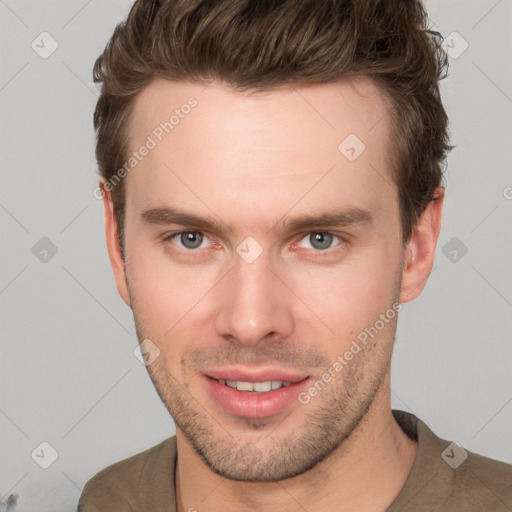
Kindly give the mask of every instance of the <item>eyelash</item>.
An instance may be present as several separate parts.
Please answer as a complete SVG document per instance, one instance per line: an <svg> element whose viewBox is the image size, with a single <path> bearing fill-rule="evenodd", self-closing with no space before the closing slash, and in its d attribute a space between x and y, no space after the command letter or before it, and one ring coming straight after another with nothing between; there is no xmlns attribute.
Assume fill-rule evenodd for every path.
<svg viewBox="0 0 512 512"><path fill-rule="evenodd" d="M322 250L316 249L310 249L319 255L327 253L331 250L335 249L341 245L345 245L348 244L347 239L338 234L328 231L310 231L298 241L295 245L303 240L307 237L314 233L317 233L331 235L335 238L339 239L339 243L326 249ZM172 233L164 237L163 242L172 241L177 238L181 235L185 233L200 233L209 238L204 232L197 230L184 230ZM193 254L200 250L199 248L194 249L190 249L183 247L183 250L189 253Z"/></svg>

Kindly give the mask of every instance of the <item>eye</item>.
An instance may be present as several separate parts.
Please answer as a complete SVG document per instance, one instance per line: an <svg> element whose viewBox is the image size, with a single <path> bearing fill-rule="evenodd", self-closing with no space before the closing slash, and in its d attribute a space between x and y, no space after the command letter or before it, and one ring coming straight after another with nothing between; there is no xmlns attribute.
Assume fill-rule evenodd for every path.
<svg viewBox="0 0 512 512"><path fill-rule="evenodd" d="M299 242L299 247L312 248L316 250L321 251L331 248L334 239L342 240L341 238L331 233L327 232L311 232ZM310 244L310 246L304 245L304 241Z"/></svg>
<svg viewBox="0 0 512 512"><path fill-rule="evenodd" d="M173 234L166 238L166 240L177 241L186 249L194 250L202 247L203 242L208 240L202 232L196 231L182 231Z"/></svg>

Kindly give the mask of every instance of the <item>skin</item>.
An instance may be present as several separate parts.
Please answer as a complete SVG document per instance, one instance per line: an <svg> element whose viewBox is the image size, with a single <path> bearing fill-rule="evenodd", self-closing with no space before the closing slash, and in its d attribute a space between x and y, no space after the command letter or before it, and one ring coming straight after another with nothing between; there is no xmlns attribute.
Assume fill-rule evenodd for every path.
<svg viewBox="0 0 512 512"><path fill-rule="evenodd" d="M107 245L119 293L133 311L139 340L150 339L161 352L147 370L162 400L175 419L178 448L176 479L178 510L239 511L345 510L384 511L401 491L414 462L418 445L406 436L392 417L390 401L390 365L398 315L387 323L306 406L297 401L279 413L263 419L246 418L226 412L208 394L200 377L201 370L229 361L241 367L295 368L318 380L357 337L395 304L411 301L421 293L431 270L441 221L443 189L423 213L407 244L402 244L397 191L391 177L388 102L370 79L358 78L349 83L288 87L255 95L237 93L217 81L208 86L157 79L138 96L130 129L133 150L139 147L161 122L194 95L199 104L125 177L126 195L125 238L126 262L121 259L110 193L104 196ZM374 220L342 226L311 226L296 233L274 230L282 219L354 206L369 212ZM148 223L141 219L142 211L170 206L197 215L212 217L230 230L205 231L198 225ZM349 161L337 147L351 132L364 142L366 149L355 161ZM264 251L249 264L235 250L250 235ZM164 239L185 229L205 235L199 249L186 248L179 237ZM330 247L319 249L310 235L315 232L334 233Z"/></svg>

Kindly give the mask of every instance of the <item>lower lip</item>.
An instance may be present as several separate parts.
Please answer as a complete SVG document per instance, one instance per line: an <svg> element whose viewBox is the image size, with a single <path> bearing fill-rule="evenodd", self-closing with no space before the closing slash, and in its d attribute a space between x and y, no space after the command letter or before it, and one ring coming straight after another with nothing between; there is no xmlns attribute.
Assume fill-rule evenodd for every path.
<svg viewBox="0 0 512 512"><path fill-rule="evenodd" d="M234 415L249 418L266 418L277 414L293 403L297 401L299 394L308 386L310 378L307 378L299 382L265 393L255 393L240 391L223 384L212 378L202 375L206 387L210 395L228 412Z"/></svg>

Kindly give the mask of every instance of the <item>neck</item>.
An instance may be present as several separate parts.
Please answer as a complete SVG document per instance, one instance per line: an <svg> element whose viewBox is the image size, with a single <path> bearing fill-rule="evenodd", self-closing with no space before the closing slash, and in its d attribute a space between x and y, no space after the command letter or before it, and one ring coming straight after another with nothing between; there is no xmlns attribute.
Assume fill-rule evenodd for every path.
<svg viewBox="0 0 512 512"><path fill-rule="evenodd" d="M283 512L295 511L299 508L317 512L337 510L342 511L385 512L403 487L412 468L417 452L417 443L406 436L392 416L389 393L389 373L367 414L351 435L330 456L302 475L277 482L251 483L231 481L215 474L206 466L180 431L177 432L178 457L176 471L176 492L178 512L193 510L207 510L213 512L265 511L279 508Z"/></svg>

